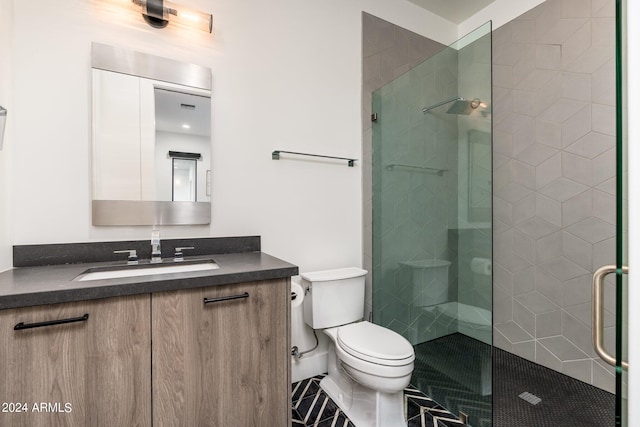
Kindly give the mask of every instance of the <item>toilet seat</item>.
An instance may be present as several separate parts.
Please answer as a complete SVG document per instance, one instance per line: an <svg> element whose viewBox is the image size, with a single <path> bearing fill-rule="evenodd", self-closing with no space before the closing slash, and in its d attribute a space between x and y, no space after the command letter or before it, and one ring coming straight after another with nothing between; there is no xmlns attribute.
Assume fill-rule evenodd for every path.
<svg viewBox="0 0 640 427"><path fill-rule="evenodd" d="M363 321L338 327L336 343L344 352L355 358L378 365L390 367L399 366L405 366L413 363L415 356L413 348L405 338L393 331L366 321Z"/></svg>

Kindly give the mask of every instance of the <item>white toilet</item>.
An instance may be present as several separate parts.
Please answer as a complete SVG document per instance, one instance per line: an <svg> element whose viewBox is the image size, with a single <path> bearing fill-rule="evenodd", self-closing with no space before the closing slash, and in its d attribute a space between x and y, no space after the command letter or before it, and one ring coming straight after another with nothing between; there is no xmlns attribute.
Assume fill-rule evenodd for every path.
<svg viewBox="0 0 640 427"><path fill-rule="evenodd" d="M328 375L322 379L320 386L342 410L357 427L406 427L403 390L409 384L414 365L415 357L413 347L405 338L386 328L362 320L364 305L364 282L367 271L356 267L301 274L302 284L305 291L304 308L304 318L306 323L315 330L322 329L331 340L328 357Z"/></svg>

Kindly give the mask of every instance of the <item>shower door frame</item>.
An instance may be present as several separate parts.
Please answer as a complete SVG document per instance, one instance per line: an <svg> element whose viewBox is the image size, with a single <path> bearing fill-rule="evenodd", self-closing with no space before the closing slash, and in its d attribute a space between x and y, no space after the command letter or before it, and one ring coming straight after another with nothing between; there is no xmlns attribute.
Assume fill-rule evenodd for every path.
<svg viewBox="0 0 640 427"><path fill-rule="evenodd" d="M622 19L622 24L627 23L623 29L623 36L627 41L626 64L626 71L629 76L640 76L640 27L631 19L640 16L640 1L631 1L626 4L626 15ZM628 340L629 354L629 362L632 367L628 374L628 397L630 404L626 415L628 420L636 420L640 418L640 405L634 404L640 401L640 371L632 368L640 363L640 334L629 334ZM640 227L637 219L640 218L640 198L630 190L629 194L628 207L629 226L628 233L628 249L629 265L634 266L640 265ZM627 124L627 131L628 141L636 142L628 144L627 158L630 164L638 164L640 160L640 148L637 143L640 139L640 121L631 119ZM628 299L629 307L635 307L640 305L640 282L632 273L629 277ZM623 94L627 94L629 99L638 99L640 95L640 79L629 79L624 83ZM629 168L628 175L628 182L629 188L637 188L640 184L640 168ZM640 310L628 310L629 330L637 330L640 326ZM624 109L628 117L640 117L640 104L629 102Z"/></svg>

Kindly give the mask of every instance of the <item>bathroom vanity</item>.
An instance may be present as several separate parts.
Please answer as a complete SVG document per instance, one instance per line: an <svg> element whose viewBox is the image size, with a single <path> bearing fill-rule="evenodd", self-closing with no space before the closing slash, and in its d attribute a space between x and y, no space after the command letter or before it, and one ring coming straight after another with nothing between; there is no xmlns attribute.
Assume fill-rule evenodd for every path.
<svg viewBox="0 0 640 427"><path fill-rule="evenodd" d="M290 426L290 276L297 274L297 267L261 252L254 243L242 248L246 252L220 253L204 248L194 258L213 258L220 268L212 270L87 281L72 280L92 268L114 268L127 262L88 262L77 264L20 267L0 274L0 334L4 343L0 348L1 397L0 425L27 426L114 426ZM124 242L94 243L96 252L111 253L112 244L121 247ZM211 242L191 242L193 246L201 248ZM17 264L30 263L18 255ZM57 258L70 256L58 251ZM84 250L82 256L91 258L91 254ZM33 247L31 253L46 249Z"/></svg>

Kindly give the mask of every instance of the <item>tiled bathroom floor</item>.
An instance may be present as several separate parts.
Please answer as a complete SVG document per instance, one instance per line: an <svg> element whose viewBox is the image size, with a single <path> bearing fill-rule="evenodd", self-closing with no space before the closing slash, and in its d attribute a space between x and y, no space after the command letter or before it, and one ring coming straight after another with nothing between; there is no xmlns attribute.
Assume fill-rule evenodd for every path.
<svg viewBox="0 0 640 427"><path fill-rule="evenodd" d="M292 384L292 427L308 426L321 427L355 427L338 407L319 386L320 381L325 375L321 375ZM412 386L410 386L404 390L405 398L405 408L409 427L466 427L456 417Z"/></svg>
<svg viewBox="0 0 640 427"><path fill-rule="evenodd" d="M491 347L479 341L461 334L456 333L414 346L416 356L411 383L424 393L447 408L453 413L464 412L469 416L468 423L475 427L492 427L491 362ZM516 425L505 427L526 427ZM484 384L488 380L490 384Z"/></svg>
<svg viewBox="0 0 640 427"><path fill-rule="evenodd" d="M480 366L470 366L473 361L480 361L491 355L492 347L459 334L455 334L436 341L439 346L431 351L422 345L417 348L416 360L412 382L456 412L461 411L469 414L469 422L476 427L607 427L613 425L614 415L614 398L612 394L499 349L493 348L493 396L484 396L471 386L478 383L473 372L480 372ZM329 427L355 427L319 386L322 375L292 384L292 427L308 426ZM405 408L409 427L467 427L448 411L412 385L405 389ZM524 391L529 392L543 400L533 406L518 396ZM441 366L452 361L458 372L455 376L449 371L443 373ZM453 358L451 348L457 349L458 356Z"/></svg>

